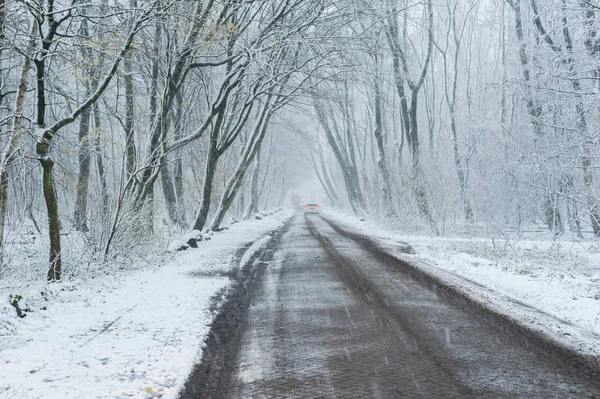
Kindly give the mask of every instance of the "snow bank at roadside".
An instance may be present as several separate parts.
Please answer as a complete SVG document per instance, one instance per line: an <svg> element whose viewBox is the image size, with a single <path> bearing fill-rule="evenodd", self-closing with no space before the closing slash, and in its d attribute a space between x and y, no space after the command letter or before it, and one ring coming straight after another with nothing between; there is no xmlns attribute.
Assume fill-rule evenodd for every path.
<svg viewBox="0 0 600 399"><path fill-rule="evenodd" d="M440 238L403 235L369 221L365 221L336 210L326 210L323 214L343 227L377 239L385 249L439 277L461 290L471 297L502 313L510 315L531 328L549 335L563 344L589 355L600 356L600 253L597 241L584 241L580 242L543 240L527 240L507 242L481 238ZM408 243L416 251L415 255L403 254L393 250L399 243Z"/></svg>
<svg viewBox="0 0 600 399"><path fill-rule="evenodd" d="M54 284L35 282L20 291L20 307L30 309L25 318L17 318L15 308L8 304L9 290L0 290L0 398L109 398L124 397L147 398L156 397L175 398L192 368L199 360L202 343L214 316L210 309L211 298L229 285L230 280L223 275L231 270L235 252L243 245L261 239L267 232L278 228L292 215L292 211L283 211L267 217L233 224L225 231L212 235L211 239L198 242L198 248L165 257L170 259L164 266L150 265L144 268L89 280ZM259 250L256 245L249 250Z"/></svg>

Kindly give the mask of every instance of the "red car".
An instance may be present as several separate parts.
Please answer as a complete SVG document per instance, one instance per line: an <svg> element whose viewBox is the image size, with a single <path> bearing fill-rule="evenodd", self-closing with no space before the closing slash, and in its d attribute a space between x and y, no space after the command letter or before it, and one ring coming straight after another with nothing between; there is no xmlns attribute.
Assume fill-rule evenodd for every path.
<svg viewBox="0 0 600 399"><path fill-rule="evenodd" d="M314 203L307 203L304 208L304 213L306 214L310 214L310 213L314 214L318 214L320 209L320 207L318 204Z"/></svg>

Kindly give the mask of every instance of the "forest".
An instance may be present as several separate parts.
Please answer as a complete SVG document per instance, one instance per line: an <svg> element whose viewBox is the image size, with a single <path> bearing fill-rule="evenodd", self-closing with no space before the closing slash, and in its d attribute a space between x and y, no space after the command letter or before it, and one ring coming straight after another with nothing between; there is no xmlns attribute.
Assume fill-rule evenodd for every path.
<svg viewBox="0 0 600 399"><path fill-rule="evenodd" d="M261 211L289 205L291 196L308 185L318 192L312 200L391 224L402 231L434 235L521 234L539 227L552 238L567 234L574 239L600 235L598 148L600 128L600 2L591 0L0 0L0 279L24 275L56 281L83 273L84 264L117 262L187 230L217 231L230 220L246 219Z"/></svg>

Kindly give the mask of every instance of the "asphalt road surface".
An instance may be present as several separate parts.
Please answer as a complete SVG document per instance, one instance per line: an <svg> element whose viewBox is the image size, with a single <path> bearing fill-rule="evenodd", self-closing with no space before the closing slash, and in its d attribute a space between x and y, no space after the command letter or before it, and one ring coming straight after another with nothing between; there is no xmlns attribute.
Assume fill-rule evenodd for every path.
<svg viewBox="0 0 600 399"><path fill-rule="evenodd" d="M319 216L299 214L271 247L274 254L240 291L237 305L237 318L213 334L219 347L210 349L205 356L203 370L190 378L182 397L246 399L253 398L595 398L600 398L600 385L597 371L582 364L563 351L507 325L508 321L486 316L485 312L449 297L399 262L365 248L365 243L341 235Z"/></svg>

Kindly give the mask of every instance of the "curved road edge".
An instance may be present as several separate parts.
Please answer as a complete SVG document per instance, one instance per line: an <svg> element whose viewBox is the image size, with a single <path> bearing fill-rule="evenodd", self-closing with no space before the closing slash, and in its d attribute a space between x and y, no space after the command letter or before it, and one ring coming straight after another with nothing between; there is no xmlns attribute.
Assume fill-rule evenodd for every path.
<svg viewBox="0 0 600 399"><path fill-rule="evenodd" d="M227 290L223 298L214 299L220 303L219 309L213 320L210 330L203 343L202 356L188 377L178 397L182 399L192 399L210 397L218 397L218 392L222 391L222 382L226 380L229 369L228 365L235 360L241 335L246 324L247 312L251 299L250 293L254 291L254 287L261 277L267 265L272 259L278 243L282 236L289 228L295 216L293 213L280 228L270 231L262 237L246 244L237 251L235 258L237 263L234 267L238 271L231 274L232 284ZM256 243L269 236L272 237L263 245L256 247Z"/></svg>
<svg viewBox="0 0 600 399"><path fill-rule="evenodd" d="M366 250L387 263L401 268L424 285L435 291L441 296L461 307L466 307L498 328L504 333L524 338L531 344L541 349L557 353L572 364L574 368L597 379L600 372L600 338L592 332L554 317L515 299L470 280L436 267L414 256L414 252L408 244L401 242L394 248L378 239L347 227L322 214L319 216L339 234L355 241ZM562 336L544 326L549 324L562 333ZM590 345L589 340L596 340L596 345ZM541 318L545 319L543 324L536 320Z"/></svg>

